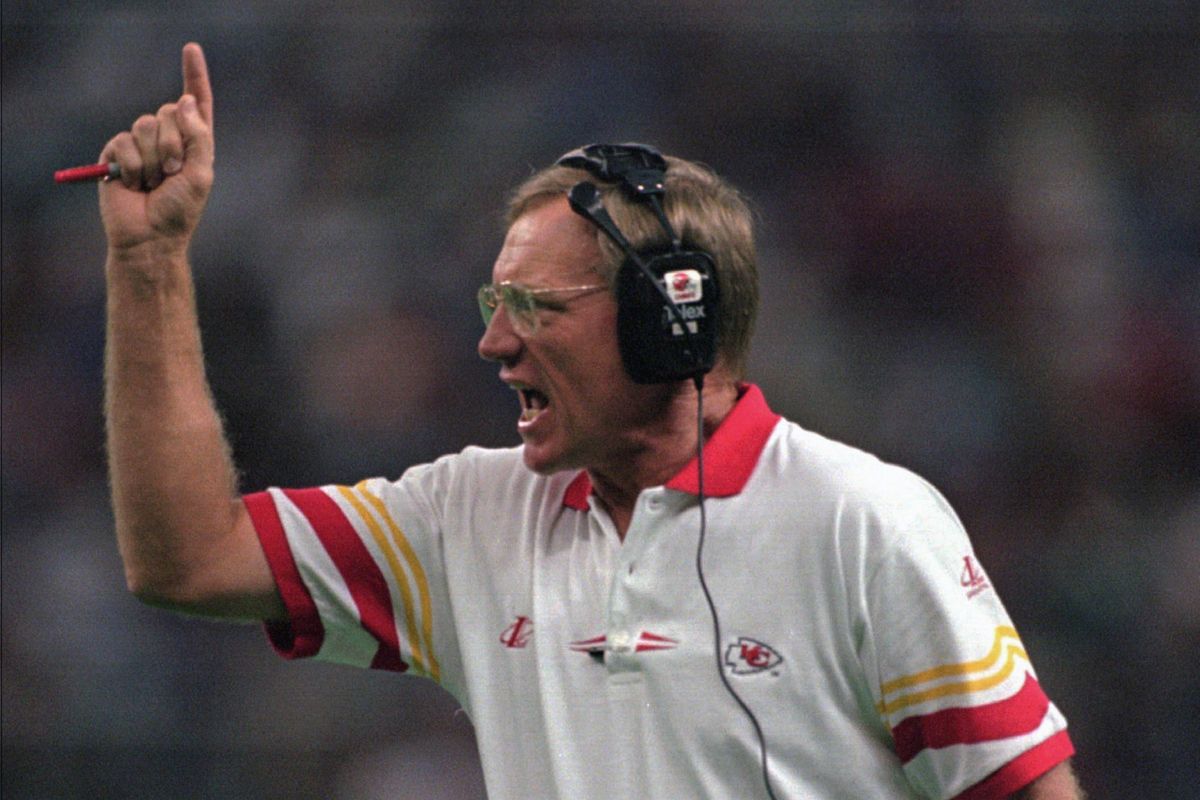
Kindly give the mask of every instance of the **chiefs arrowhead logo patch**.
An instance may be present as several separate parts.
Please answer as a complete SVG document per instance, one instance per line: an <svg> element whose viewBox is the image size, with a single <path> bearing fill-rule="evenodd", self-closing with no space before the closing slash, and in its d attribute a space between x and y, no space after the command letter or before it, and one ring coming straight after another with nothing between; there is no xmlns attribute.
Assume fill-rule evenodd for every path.
<svg viewBox="0 0 1200 800"><path fill-rule="evenodd" d="M759 673L772 669L783 662L782 656L769 645L747 637L739 637L736 643L730 645L726 650L724 658L725 663L735 675L747 675Z"/></svg>

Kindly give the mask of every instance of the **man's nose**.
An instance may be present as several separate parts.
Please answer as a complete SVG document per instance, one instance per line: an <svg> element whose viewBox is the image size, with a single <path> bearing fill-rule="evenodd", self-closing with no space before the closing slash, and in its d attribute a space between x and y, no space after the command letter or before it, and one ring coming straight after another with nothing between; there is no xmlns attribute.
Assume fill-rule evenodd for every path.
<svg viewBox="0 0 1200 800"><path fill-rule="evenodd" d="M480 340L477 349L480 356L486 360L504 362L511 362L519 353L523 343L512 326L507 309L501 302L497 307Z"/></svg>

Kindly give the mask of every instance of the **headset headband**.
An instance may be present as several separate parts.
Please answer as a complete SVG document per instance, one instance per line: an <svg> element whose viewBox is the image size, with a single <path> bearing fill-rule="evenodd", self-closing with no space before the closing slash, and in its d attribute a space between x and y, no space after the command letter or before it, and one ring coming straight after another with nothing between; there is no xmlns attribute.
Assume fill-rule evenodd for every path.
<svg viewBox="0 0 1200 800"><path fill-rule="evenodd" d="M650 146L636 143L617 144L590 144L572 151L559 158L556 163L560 165L584 169L602 180L620 183L627 193L635 197L664 194L664 175L667 168L666 161L658 150Z"/></svg>
<svg viewBox="0 0 1200 800"><path fill-rule="evenodd" d="M681 240L676 234L664 211L660 198L665 193L665 174L667 167L665 159L659 151L651 146L632 142L617 144L590 144L569 152L558 159L555 164L586 170L601 180L618 183L630 198L648 203L671 242L672 249L678 252L681 248Z"/></svg>

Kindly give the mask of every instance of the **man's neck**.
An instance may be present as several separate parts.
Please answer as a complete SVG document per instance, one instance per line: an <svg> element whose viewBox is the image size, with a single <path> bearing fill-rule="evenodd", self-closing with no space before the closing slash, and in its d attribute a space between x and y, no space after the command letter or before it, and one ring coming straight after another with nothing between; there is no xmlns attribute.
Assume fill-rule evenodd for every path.
<svg viewBox="0 0 1200 800"><path fill-rule="evenodd" d="M587 470L595 494L603 503L613 520L622 541L629 527L637 499L643 489L664 484L678 473L697 455L697 393L690 381L685 389L673 396L660 425L639 440L631 452L623 454L618 464L590 466ZM703 391L704 434L706 441L735 406L738 398L737 384L727 377L714 373L706 378Z"/></svg>

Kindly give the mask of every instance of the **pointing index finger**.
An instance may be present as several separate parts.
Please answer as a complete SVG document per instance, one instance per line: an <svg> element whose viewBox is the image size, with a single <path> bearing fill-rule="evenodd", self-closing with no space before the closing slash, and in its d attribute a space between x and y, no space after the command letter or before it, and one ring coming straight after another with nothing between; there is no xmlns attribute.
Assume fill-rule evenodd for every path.
<svg viewBox="0 0 1200 800"><path fill-rule="evenodd" d="M190 94L195 98L201 116L208 125L212 126L213 110L213 99L205 57L199 44L193 42L184 46L182 54L183 88L184 94Z"/></svg>

